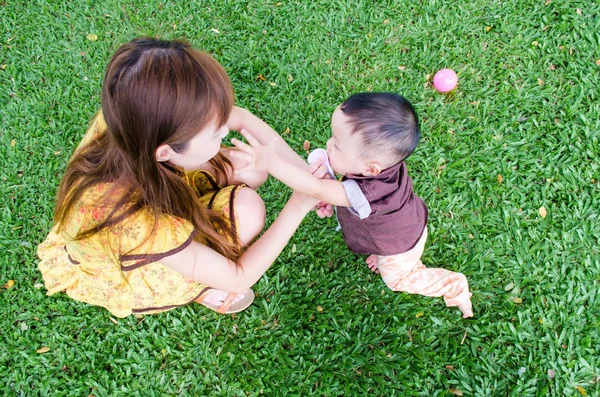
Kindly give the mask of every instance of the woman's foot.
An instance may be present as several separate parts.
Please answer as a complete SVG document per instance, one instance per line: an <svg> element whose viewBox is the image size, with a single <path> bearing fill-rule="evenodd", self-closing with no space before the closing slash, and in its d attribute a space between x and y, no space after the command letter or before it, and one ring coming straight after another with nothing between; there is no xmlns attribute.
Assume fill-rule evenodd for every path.
<svg viewBox="0 0 600 397"><path fill-rule="evenodd" d="M366 262L371 271L372 271L377 274L379 274L378 263L378 255L374 254L372 255L371 255L366 258Z"/></svg>
<svg viewBox="0 0 600 397"><path fill-rule="evenodd" d="M240 312L250 306L254 299L254 292L250 289L240 293L231 293L221 290L213 289L195 301L220 313L227 313L227 314Z"/></svg>

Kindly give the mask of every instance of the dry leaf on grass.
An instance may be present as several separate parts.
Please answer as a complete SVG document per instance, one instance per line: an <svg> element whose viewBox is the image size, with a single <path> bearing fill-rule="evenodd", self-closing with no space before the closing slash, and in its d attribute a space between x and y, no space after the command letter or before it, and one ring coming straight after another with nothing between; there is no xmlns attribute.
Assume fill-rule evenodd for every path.
<svg viewBox="0 0 600 397"><path fill-rule="evenodd" d="M317 306L317 310L318 312L322 312L324 310L321 306Z"/></svg>
<svg viewBox="0 0 600 397"><path fill-rule="evenodd" d="M90 41L94 41L98 40L98 35L90 33L85 37Z"/></svg>
<svg viewBox="0 0 600 397"><path fill-rule="evenodd" d="M500 174L497 175L498 184L502 183L503 179L503 176Z"/></svg>
<svg viewBox="0 0 600 397"><path fill-rule="evenodd" d="M461 341L460 345L463 345L466 339L467 335L467 330L465 330L463 337Z"/></svg>
<svg viewBox="0 0 600 397"><path fill-rule="evenodd" d="M305 140L303 144L303 148L306 152L307 151L310 149L310 142L307 140Z"/></svg>
<svg viewBox="0 0 600 397"><path fill-rule="evenodd" d="M50 348L45 346L35 351L38 353L41 354L48 352L49 350L50 352Z"/></svg>
<svg viewBox="0 0 600 397"><path fill-rule="evenodd" d="M8 280L6 284L2 286L4 287L2 288L9 289L13 287L15 283L14 280Z"/></svg>
<svg viewBox="0 0 600 397"><path fill-rule="evenodd" d="M521 304L523 302L522 298L516 297L513 299L513 302L516 304Z"/></svg>
<svg viewBox="0 0 600 397"><path fill-rule="evenodd" d="M450 392L455 395L459 396L463 396L463 392L461 390L457 389L449 389Z"/></svg>
<svg viewBox="0 0 600 397"><path fill-rule="evenodd" d="M547 211L545 207L546 206L541 206L539 209L539 215L543 218L545 218L547 215Z"/></svg>

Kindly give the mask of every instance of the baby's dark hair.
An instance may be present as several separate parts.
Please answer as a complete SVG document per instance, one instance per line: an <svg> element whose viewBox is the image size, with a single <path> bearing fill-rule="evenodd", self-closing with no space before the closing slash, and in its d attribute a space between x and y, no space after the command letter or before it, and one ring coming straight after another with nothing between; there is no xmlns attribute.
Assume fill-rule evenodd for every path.
<svg viewBox="0 0 600 397"><path fill-rule="evenodd" d="M353 132L361 135L363 144L362 157L366 158L382 154L389 156L394 164L398 163L406 159L416 148L420 135L418 117L411 103L403 97L397 94L384 92L374 93L367 92L352 95L340 105L340 109L348 117L353 128Z"/></svg>

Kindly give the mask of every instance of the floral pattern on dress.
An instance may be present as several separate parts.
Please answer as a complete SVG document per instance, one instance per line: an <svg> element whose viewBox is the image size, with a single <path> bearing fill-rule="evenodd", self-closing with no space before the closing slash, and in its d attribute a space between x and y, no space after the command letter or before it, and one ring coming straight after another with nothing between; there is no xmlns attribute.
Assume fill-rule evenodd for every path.
<svg viewBox="0 0 600 397"><path fill-rule="evenodd" d="M69 217L64 228L58 233L58 226L54 226L46 239L38 248L39 263L38 267L42 274L49 296L63 291L73 299L104 307L117 317L124 317L134 313L154 313L168 310L192 302L208 290L207 286L184 277L179 273L161 264L161 259L188 246L194 238L194 229L189 221L170 215L158 215L156 231L151 233L154 222L154 216L149 209L142 209L127 217L116 226L106 229L83 240L73 240L78 232L99 224L112 212L113 207L97 205L99 197L114 186L110 184L100 184L89 189L80 200L79 207ZM234 203L238 186L217 186L214 177L207 172L194 172L183 176L198 194L203 205L210 203L213 209L222 213L226 219L236 224L236 215L229 210ZM106 126L100 112L79 147L105 130Z"/></svg>

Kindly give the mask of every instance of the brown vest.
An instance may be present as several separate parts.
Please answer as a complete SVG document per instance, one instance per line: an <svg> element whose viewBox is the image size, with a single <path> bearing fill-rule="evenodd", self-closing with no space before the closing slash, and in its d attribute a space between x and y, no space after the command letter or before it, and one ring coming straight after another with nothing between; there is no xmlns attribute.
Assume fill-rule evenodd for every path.
<svg viewBox="0 0 600 397"><path fill-rule="evenodd" d="M411 180L407 173L406 164L402 162L383 171L375 177L370 177L351 175L343 178L355 180L371 206L371 213L367 218L361 219L346 207L337 207L337 213L345 241L351 251L360 254L375 254L384 256L399 254L408 251L416 245L426 225L428 215L427 208L423 201L413 193Z"/></svg>

